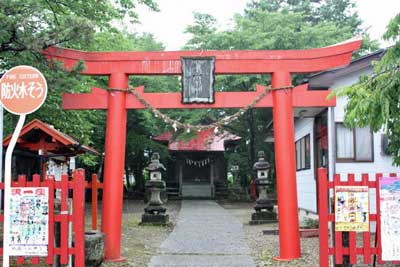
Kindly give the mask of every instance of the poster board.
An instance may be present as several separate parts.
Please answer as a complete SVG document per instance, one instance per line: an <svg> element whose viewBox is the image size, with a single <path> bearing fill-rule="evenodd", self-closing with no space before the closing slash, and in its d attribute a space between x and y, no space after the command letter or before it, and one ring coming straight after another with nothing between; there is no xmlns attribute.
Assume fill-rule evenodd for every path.
<svg viewBox="0 0 400 267"><path fill-rule="evenodd" d="M400 178L385 177L380 179L379 183L380 197L379 201L380 209L380 226L382 254L382 260L387 261L395 261L400 260Z"/></svg>
<svg viewBox="0 0 400 267"><path fill-rule="evenodd" d="M369 191L368 186L335 186L335 231L349 231L364 232L369 231Z"/></svg>
<svg viewBox="0 0 400 267"><path fill-rule="evenodd" d="M10 223L9 246L10 256L47 256L48 246L49 204L48 202L49 196L47 187L11 187L10 208Z"/></svg>

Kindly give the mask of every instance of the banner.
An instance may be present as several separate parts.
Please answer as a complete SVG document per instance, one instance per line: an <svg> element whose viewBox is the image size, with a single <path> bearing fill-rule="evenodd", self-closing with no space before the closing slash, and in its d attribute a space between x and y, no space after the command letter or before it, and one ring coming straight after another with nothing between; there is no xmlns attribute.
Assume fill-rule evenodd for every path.
<svg viewBox="0 0 400 267"><path fill-rule="evenodd" d="M379 187L380 193L380 198L379 202L380 208L380 226L381 236L382 256L382 260L389 261L400 260L400 178L385 178L380 179Z"/></svg>
<svg viewBox="0 0 400 267"><path fill-rule="evenodd" d="M49 214L48 216L49 205L48 200L49 196L47 187L11 187L10 210L10 223L9 246L10 256L47 256L48 242L48 234Z"/></svg>
<svg viewBox="0 0 400 267"><path fill-rule="evenodd" d="M349 231L364 232L369 231L369 190L367 186L335 186L335 231Z"/></svg>

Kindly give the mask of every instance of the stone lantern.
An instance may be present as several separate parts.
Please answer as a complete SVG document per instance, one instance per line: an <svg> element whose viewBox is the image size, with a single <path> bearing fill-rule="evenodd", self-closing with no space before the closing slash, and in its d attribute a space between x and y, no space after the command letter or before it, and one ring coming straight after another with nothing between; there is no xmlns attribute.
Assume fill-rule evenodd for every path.
<svg viewBox="0 0 400 267"><path fill-rule="evenodd" d="M258 161L254 164L253 169L256 173L256 177L255 184L258 190L258 196L255 207L254 206L255 211L252 215L251 219L250 224L262 224L267 223L276 222L276 215L273 210L276 201L272 197L272 180L269 176L269 172L271 168L270 163L265 160L265 155L263 151L258 151Z"/></svg>
<svg viewBox="0 0 400 267"><path fill-rule="evenodd" d="M150 180L147 181L145 186L149 190L151 194L149 202L147 206L144 210L145 212L142 216L141 224L153 224L164 225L168 223L169 217L166 213L166 208L162 206L163 203L160 197L161 191L166 191L166 184L162 179L161 171L166 170L163 164L159 162L160 157L158 153L154 153L151 158L151 162L147 168L146 168L149 172Z"/></svg>

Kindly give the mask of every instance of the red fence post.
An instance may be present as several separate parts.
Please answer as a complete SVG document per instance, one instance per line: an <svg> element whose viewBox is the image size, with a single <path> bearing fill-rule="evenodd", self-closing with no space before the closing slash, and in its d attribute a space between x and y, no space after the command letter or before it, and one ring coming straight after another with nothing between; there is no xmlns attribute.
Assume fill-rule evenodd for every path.
<svg viewBox="0 0 400 267"><path fill-rule="evenodd" d="M363 256L364 264L370 264L371 262L371 247L370 234L371 230L367 231L369 232L364 232L363 235ZM369 176L368 174L362 174L362 185L364 186L368 186L369 189ZM371 218L371 216L369 216L370 222L372 221ZM370 210L370 207L367 209ZM370 192L370 190L369 190L369 194Z"/></svg>
<svg viewBox="0 0 400 267"><path fill-rule="evenodd" d="M68 225L69 219L68 210L69 212L68 205L68 199L69 179L68 175L64 174L61 178L61 197L60 220L60 263L63 264L68 264Z"/></svg>
<svg viewBox="0 0 400 267"><path fill-rule="evenodd" d="M333 226L334 228L334 248L335 252L334 253L335 263L338 264L342 264L343 262L343 236L342 232L336 231L335 230L335 226ZM343 182L341 183L339 174L335 174L334 177L333 189L334 195L334 199L336 198L335 191L335 186L342 185L347 185L347 182ZM335 215L335 210L334 213Z"/></svg>
<svg viewBox="0 0 400 267"><path fill-rule="evenodd" d="M75 242L74 250L75 254L75 261L74 266L84 266L85 257L84 244L84 232L85 228L84 219L84 211L85 197L84 199L85 191L85 173L83 169L76 169L73 174L73 219Z"/></svg>
<svg viewBox="0 0 400 267"><path fill-rule="evenodd" d="M376 230L375 234L376 248L376 254L375 259L377 258L378 265L383 263L381 256L382 256L381 238L380 227L381 220L380 222L380 186L379 182L383 175L382 173L377 173L376 176L375 186L376 188L376 216L377 214L376 223Z"/></svg>
<svg viewBox="0 0 400 267"><path fill-rule="evenodd" d="M48 233L49 234L48 241L48 255L46 259L46 264L51 265L49 264L53 264L54 250L55 241L54 232L54 222L55 224L54 217L54 196L55 192L54 183L54 177L50 176L48 176L45 182L48 188L49 198L49 211L48 209L49 215L49 222L48 228L49 226Z"/></svg>
<svg viewBox="0 0 400 267"><path fill-rule="evenodd" d="M343 263L348 263L353 264L357 263L356 246L356 232L354 231L349 231L345 233L347 236L347 241L346 239L343 245L348 249L348 253L345 257L345 262ZM354 173L349 173L347 176L347 186L354 186L356 185L355 181L355 177Z"/></svg>
<svg viewBox="0 0 400 267"><path fill-rule="evenodd" d="M97 204L98 198L98 183L97 176L96 174L92 174L92 214L92 230L97 230L97 219L98 215L97 211L98 203Z"/></svg>
<svg viewBox="0 0 400 267"><path fill-rule="evenodd" d="M318 190L319 212L319 236L320 256L319 260L320 264L320 267L329 267L328 242L329 238L328 225L328 197L329 199L328 192L328 185L327 170L324 168L318 168Z"/></svg>

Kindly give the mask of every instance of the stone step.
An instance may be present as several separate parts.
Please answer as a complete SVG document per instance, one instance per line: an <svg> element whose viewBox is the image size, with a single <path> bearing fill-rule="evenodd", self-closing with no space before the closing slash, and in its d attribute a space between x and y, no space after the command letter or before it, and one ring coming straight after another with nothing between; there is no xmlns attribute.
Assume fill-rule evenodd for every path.
<svg viewBox="0 0 400 267"><path fill-rule="evenodd" d="M202 198L211 198L212 195L211 186L210 184L182 184L182 197L197 198L195 197Z"/></svg>

